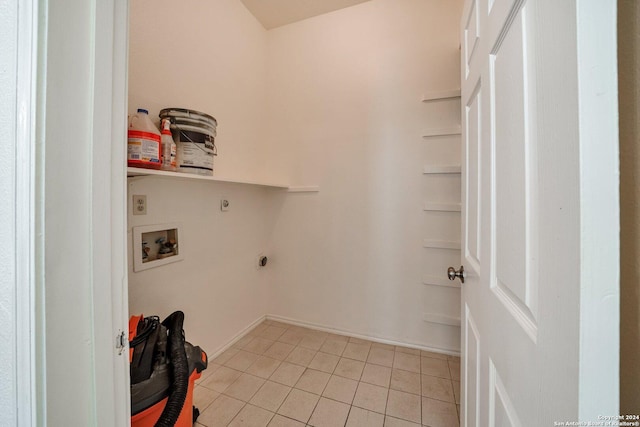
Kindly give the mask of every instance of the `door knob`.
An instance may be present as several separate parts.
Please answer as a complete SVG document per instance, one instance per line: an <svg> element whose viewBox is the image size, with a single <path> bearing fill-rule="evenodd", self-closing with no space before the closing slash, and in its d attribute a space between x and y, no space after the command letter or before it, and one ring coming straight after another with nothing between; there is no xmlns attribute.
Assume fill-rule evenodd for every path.
<svg viewBox="0 0 640 427"><path fill-rule="evenodd" d="M463 265L457 272L454 267L449 267L447 271L448 278L452 281L456 279L456 277L459 278L462 283L464 283L465 274Z"/></svg>

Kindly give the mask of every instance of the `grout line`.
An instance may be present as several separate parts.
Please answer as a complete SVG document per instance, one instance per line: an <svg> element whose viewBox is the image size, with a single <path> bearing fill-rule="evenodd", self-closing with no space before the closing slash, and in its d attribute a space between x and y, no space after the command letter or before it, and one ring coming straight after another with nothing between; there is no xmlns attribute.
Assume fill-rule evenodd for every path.
<svg viewBox="0 0 640 427"><path fill-rule="evenodd" d="M350 405L349 410L347 414L347 416L345 420L345 422L343 426L344 427L346 427L347 424L351 413L352 408L353 410L353 405ZM354 396L355 398L355 393Z"/></svg>
<svg viewBox="0 0 640 427"><path fill-rule="evenodd" d="M423 379L422 366L422 360L421 356L419 356L420 360L420 371L419 375L420 393L420 404L421 420L420 424L423 425L424 421L423 406L423 397L422 393L423 389L422 384Z"/></svg>
<svg viewBox="0 0 640 427"><path fill-rule="evenodd" d="M294 319L271 314L266 314L265 319L272 321L274 320L281 323L305 328L313 330L335 334L364 340L372 342L404 347L407 348L447 355L459 356L460 352L456 350L433 347L413 343L396 341L396 340L373 336L336 328L314 323L301 321Z"/></svg>
<svg viewBox="0 0 640 427"><path fill-rule="evenodd" d="M343 356L347 346L352 342L347 340L341 354L332 354L321 350L324 345L329 339L327 335L322 336L323 339L322 344L318 350L308 348L283 342L278 340L292 328L290 324L284 327L285 331L274 340L268 339L271 343L263 353L256 353L246 350L241 347L233 347L235 353L224 362L221 366L238 371L242 374L237 378L222 392L213 391L218 393L218 397L210 402L207 406L202 409L202 413L206 410L222 395L226 397L241 401L243 405L231 421L232 423L247 405L251 405L250 401L268 381L291 388L275 411L263 408L261 408L273 414L271 420L277 415L290 419L292 418L277 413L293 390L305 391L295 387L308 370L318 370L307 366L300 365L290 362L286 362L298 366L305 368L292 386L279 383L270 379L275 372L286 360L289 355L298 348L314 352L314 357L310 363L317 357L318 353L320 353L338 358L337 362L330 372L320 371L329 375L329 378L319 395L309 392L304 392L316 395L318 399L306 422L308 423L316 410L322 398L344 404L348 404L323 395L327 388L331 380L334 376L356 382L356 389L351 400L345 421L345 425L348 420L354 406L359 407L353 404L360 384L369 384L362 381L363 374L367 364L384 367L391 370L391 375L389 383L387 387L387 396L383 413L362 408L364 410L380 414L383 416L384 423L386 423L387 412L391 391L399 391L419 397L421 422L423 421L424 415L422 405L422 399L426 398L455 405L458 417L459 419L458 405L455 400L456 395L454 391L453 382L452 365L458 362L448 357L444 359L435 357L423 356L421 352L418 354L405 353L399 350L399 348L411 348L404 346L396 346L390 349L382 347L385 351L393 351L391 366L381 365L368 360L374 347L371 343L367 343L367 350L364 361ZM423 375L425 375L442 380L446 379L453 395L453 402L430 397L422 395ZM246 402L226 394L227 390L240 380L244 374L258 378L264 382L251 396ZM419 393L413 393L396 389L391 387L391 379L394 370L415 374L419 375ZM423 373L422 362L423 357L438 360L446 361L449 378L444 378L437 376ZM336 370L338 365L342 359L350 360L364 364L357 380L336 374ZM267 379L246 372L261 358L265 358L277 361L278 365ZM399 353L406 354L407 356L416 357L420 360L419 372L411 371L395 367L396 358ZM242 371L236 369L225 365L236 356L241 350L249 354L253 354L257 358ZM293 347L283 360L278 359L265 355L266 351L273 347L276 343L285 344ZM236 342L250 334L260 323L235 340ZM250 344L255 338L267 339L260 335L265 332L263 330L259 335L250 335L254 338L245 344L245 346ZM196 383L196 387L203 387L209 390L209 388ZM314 332L314 328L306 328ZM358 342L352 344L363 344ZM304 335L304 331L299 332Z"/></svg>
<svg viewBox="0 0 640 427"><path fill-rule="evenodd" d="M277 414L273 412L269 411L268 412L272 414L272 415L267 422L267 427L270 424L273 419ZM262 408L260 408L256 405L251 405L257 408L265 410Z"/></svg>
<svg viewBox="0 0 640 427"><path fill-rule="evenodd" d="M292 387L291 386L289 391L278 407L276 409L274 412L277 415L279 410L282 406L287 400L294 388ZM284 416L286 415L278 414L280 415L284 417L289 418L289 417ZM282 385L283 384L277 383L274 381L271 382L275 382L274 383Z"/></svg>
<svg viewBox="0 0 640 427"><path fill-rule="evenodd" d="M243 405L235 416L227 424L227 426L231 424L238 416L247 405L249 403L245 402L244 402L239 399L236 399L230 396L226 395L225 395L226 397L233 398L233 399L241 401L243 403Z"/></svg>
<svg viewBox="0 0 640 427"><path fill-rule="evenodd" d="M320 401L322 397L322 394L320 394L316 403L308 418L307 422L304 423L307 424L310 422L310 421ZM307 367L303 373L303 376L305 371L310 368ZM329 381L327 383L330 381L330 378ZM326 389L326 384L325 387ZM324 392L324 389L323 390Z"/></svg>

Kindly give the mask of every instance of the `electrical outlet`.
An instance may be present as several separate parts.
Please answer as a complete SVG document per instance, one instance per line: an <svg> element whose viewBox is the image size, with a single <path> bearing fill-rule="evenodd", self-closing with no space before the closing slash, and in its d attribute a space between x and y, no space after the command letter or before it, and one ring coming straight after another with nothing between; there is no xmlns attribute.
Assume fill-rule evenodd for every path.
<svg viewBox="0 0 640 427"><path fill-rule="evenodd" d="M228 211L230 206L230 204L228 200L226 199L222 199L221 202L221 211Z"/></svg>
<svg viewBox="0 0 640 427"><path fill-rule="evenodd" d="M133 198L133 215L146 215L147 213L147 202L146 195L134 195Z"/></svg>

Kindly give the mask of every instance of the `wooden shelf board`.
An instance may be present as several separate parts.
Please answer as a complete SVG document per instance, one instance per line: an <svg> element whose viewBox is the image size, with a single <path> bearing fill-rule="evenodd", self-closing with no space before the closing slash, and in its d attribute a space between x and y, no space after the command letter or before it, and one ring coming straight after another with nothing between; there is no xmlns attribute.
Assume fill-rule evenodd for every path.
<svg viewBox="0 0 640 427"><path fill-rule="evenodd" d="M427 313L423 313L423 321L430 323L434 323L439 324L460 327L461 325L461 319L457 317L450 316L439 314Z"/></svg>
<svg viewBox="0 0 640 427"><path fill-rule="evenodd" d="M424 138L443 136L456 135L461 135L461 127L457 126L457 127L446 128L430 129L424 132L422 136Z"/></svg>
<svg viewBox="0 0 640 427"><path fill-rule="evenodd" d="M293 193L298 193L315 192L319 192L319 186L292 186L288 187L288 192Z"/></svg>
<svg viewBox="0 0 640 427"><path fill-rule="evenodd" d="M435 203L425 202L423 209L425 211L433 211L454 212L461 212L461 203Z"/></svg>
<svg viewBox="0 0 640 427"><path fill-rule="evenodd" d="M271 183L248 180L243 180L227 178L215 176L207 176L177 172L138 168L132 167L127 167L127 177L150 176L154 176L178 179L186 179L210 181L214 182L231 183L261 186L282 189L289 189L289 185L278 183Z"/></svg>
<svg viewBox="0 0 640 427"><path fill-rule="evenodd" d="M426 248L448 249L453 250L460 250L461 246L460 242L450 241L437 240L427 239L423 239L423 247Z"/></svg>
<svg viewBox="0 0 640 427"><path fill-rule="evenodd" d="M423 172L425 174L461 174L461 165L425 165Z"/></svg>
<svg viewBox="0 0 640 427"><path fill-rule="evenodd" d="M460 98L461 94L460 89L452 89L454 90L441 91L437 92L433 92L425 94L422 99L422 102L428 102L442 100L453 99Z"/></svg>
<svg viewBox="0 0 640 427"><path fill-rule="evenodd" d="M442 277L438 276L426 275L423 276L422 282L424 285L437 286L449 288L461 288L461 284L458 280L452 281L447 278L443 275Z"/></svg>

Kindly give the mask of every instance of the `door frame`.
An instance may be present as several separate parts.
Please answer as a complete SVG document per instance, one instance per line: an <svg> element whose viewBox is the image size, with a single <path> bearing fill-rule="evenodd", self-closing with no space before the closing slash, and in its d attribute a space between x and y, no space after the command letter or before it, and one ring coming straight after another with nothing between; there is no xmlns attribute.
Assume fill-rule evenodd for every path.
<svg viewBox="0 0 640 427"><path fill-rule="evenodd" d="M14 299L8 301L9 311L13 302L15 326L14 330L9 332L9 336L14 335L14 352L15 407L15 421L19 427L39 425L46 414L44 365L45 357L42 301L45 296L41 270L43 249L42 226L44 207L39 198L43 193L43 177L38 174L41 165L42 123L38 120L41 110L38 104L40 91L43 87L41 68L43 53L39 46L39 3L34 0L16 0L15 5L17 29L15 99L15 133L13 183L14 208L13 223L7 224L14 237L14 242L9 242L14 252Z"/></svg>
<svg viewBox="0 0 640 427"><path fill-rule="evenodd" d="M94 7L94 67L93 150L92 223L109 225L102 227L93 227L92 234L93 246L93 277L108 286L93 286L93 307L95 348L94 353L96 418L101 425L130 425L129 371L127 342L128 338L128 293L126 231L126 145L127 89L128 29L129 0L97 0ZM117 339L124 332L125 348L116 349ZM96 242L110 242L103 245Z"/></svg>
<svg viewBox="0 0 640 427"><path fill-rule="evenodd" d="M580 299L583 338L580 372L585 381L581 381L580 417L589 418L601 408L617 406L618 352L609 350L619 348L618 316L602 316L603 304L617 307L619 284L617 235L618 231L617 176L617 135L617 93L615 71L615 20L604 20L599 17L611 15L611 6L597 0L586 0L578 4L578 37L580 78L580 104L581 162L582 280ZM109 227L93 230L94 242L110 242L93 254L95 276L105 273L110 277L111 287L95 288L93 293L95 352L95 400L104 399L97 407L97 420L113 420L115 425L129 425L129 394L128 361L114 350L115 332L126 331L127 319L126 175L125 146L117 141L125 141L127 104L128 0L101 0L95 2L95 61L94 104L93 211L89 214L93 224L108 223ZM30 377L31 393L22 407L35 414L37 405L46 405L36 390L44 389L42 381ZM35 166L20 173L22 185L29 188L29 196L18 201L23 208L38 192L37 182L31 181L33 171L38 172L42 166ZM33 295L21 304L30 319L41 320L42 308L35 307ZM606 384L608 389L616 390L604 403L600 400L598 405L588 405L601 397L593 384ZM24 270L25 274L33 273L34 287L37 283L39 259L33 257L28 265L36 271ZM31 35L37 34L36 9L22 17L31 21ZM30 328L29 339L20 342L29 349L41 338ZM603 42L600 31L593 31L594 25L604 25L609 36ZM24 129L30 131L42 122L33 116ZM38 224L32 223L19 225L20 230L38 231ZM34 374L35 361L30 361L24 375ZM615 373L599 369L603 365L615 367ZM20 249L22 254L33 253L33 247ZM43 209L39 203L27 209ZM29 240L29 245L38 245L38 240ZM34 6L36 1L20 0ZM602 58L606 58L606 66L601 68ZM59 349L63 350L66 343L59 343ZM604 203L601 196L609 194ZM38 76L40 88L42 76Z"/></svg>
<svg viewBox="0 0 640 427"><path fill-rule="evenodd" d="M47 399L48 377L55 376L57 372L48 372L48 359L60 359L60 354L69 357L69 347L79 343L91 359L87 381L75 386L89 404L76 421L99 426L130 425L129 370L126 342L123 351L117 349L117 337L123 331L128 338L128 308L126 228L126 124L127 108L128 0L91 0L87 6L88 14L68 17L50 12L53 0L17 0L19 14L18 29L17 121L15 241L16 255L16 346L16 408L19 426L46 425L52 417L69 415L70 407L52 407L51 398ZM85 283L63 283L47 275L46 252L53 247L78 244L73 232L55 241L44 231L48 215L64 215L60 206L46 206L46 194L75 184L66 177L55 177L45 183L45 168L50 152L59 151L61 140L47 140L47 128L58 125L47 121L52 109L71 108L68 102L48 99L47 89L69 64L53 67L47 65L59 39L50 37L67 28L69 18L84 25L91 37L84 56L89 61L80 65L88 68L90 83L78 88L79 94L89 100L89 109L76 116L91 129L84 144L88 147L87 167L79 178L89 183L89 209L75 214L86 222L79 231L83 240L91 241L90 254L78 260L64 259L64 268L70 268L77 262L88 264L89 275ZM47 292L63 289L62 295L78 292L90 295L81 311L87 315L76 318L78 325L54 323L57 329L66 329L65 340L47 338L48 322L61 322L60 313L73 310L47 298ZM60 400L73 402L75 398L71 395Z"/></svg>
<svg viewBox="0 0 640 427"><path fill-rule="evenodd" d="M127 196L126 143L128 100L128 54L129 0L96 0L94 22L95 29L94 50L93 168L94 179L92 185L92 224L109 224L109 227L93 227L93 242L110 242L101 249L93 243L94 278L103 276L109 278L110 286L94 286L93 303L95 350L96 418L101 425L130 425L130 385L128 351L128 319ZM117 350L115 345L117 338L123 332L125 337L124 348Z"/></svg>
<svg viewBox="0 0 640 427"><path fill-rule="evenodd" d="M580 387L580 419L595 419L600 408L618 408L618 384L619 316L603 315L603 302L608 307L617 307L619 296L619 254L618 243L619 217L618 198L617 99L616 34L615 5L597 0L586 0L577 3L578 52L580 104L581 196L582 247L581 262L581 330L583 337L580 353L580 374L582 379ZM97 37L113 38L112 55L105 69L112 70L113 84L111 95L111 142L124 140L126 132L122 122L127 112L128 0L111 0L104 3L98 2L96 21L103 24L95 29ZM127 295L126 200L126 155L124 144L111 143L110 170L102 169L103 176L109 175L111 182L111 201L110 214L112 221L111 244L113 288L112 295L114 319L127 323L128 311ZM114 368L122 378L115 382L114 412L122 423L129 423L129 397L128 364L123 368L122 359L112 355ZM603 400L602 389L611 390ZM600 366L610 366L613 370L602 370ZM604 387L599 391L596 383ZM593 31L596 26L603 31ZM603 40L602 33L608 34Z"/></svg>
<svg viewBox="0 0 640 427"><path fill-rule="evenodd" d="M617 2L604 2L597 0L577 0L577 45L579 106L580 196L581 253L580 258L580 316L579 419L584 420L597 420L605 410L616 416L619 409L619 388L620 312L619 308L620 290L620 238L618 90L617 61Z"/></svg>

